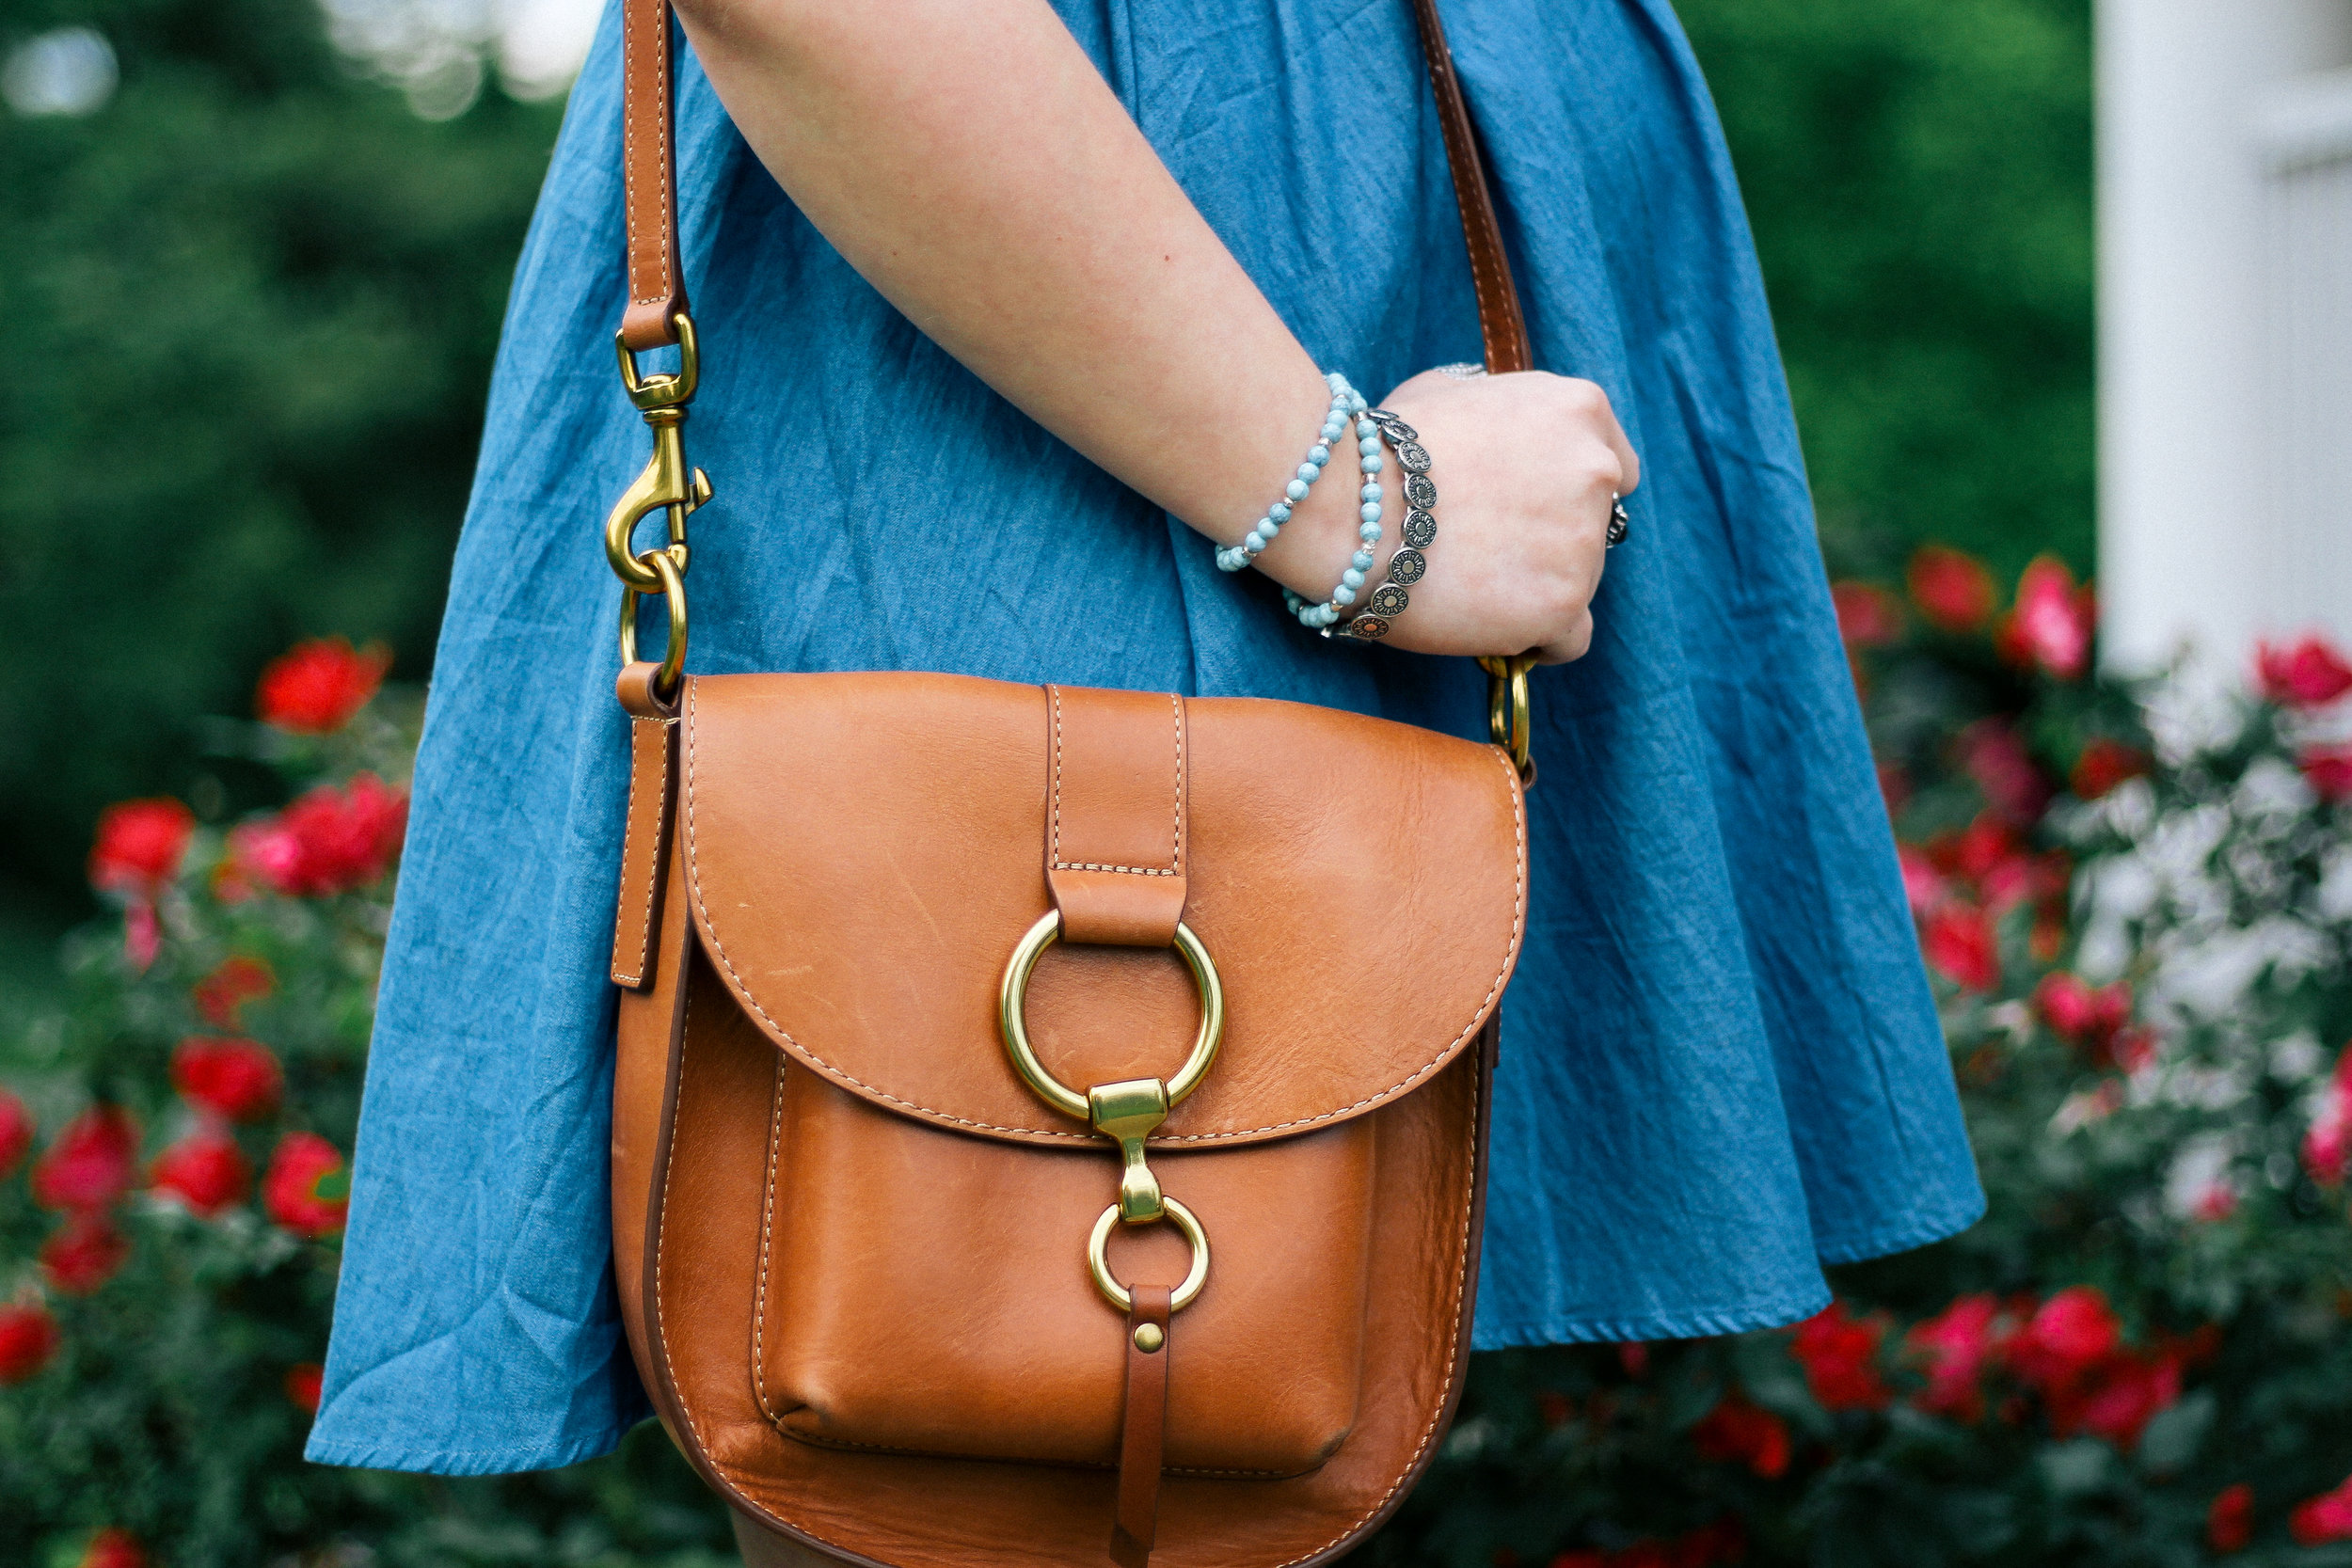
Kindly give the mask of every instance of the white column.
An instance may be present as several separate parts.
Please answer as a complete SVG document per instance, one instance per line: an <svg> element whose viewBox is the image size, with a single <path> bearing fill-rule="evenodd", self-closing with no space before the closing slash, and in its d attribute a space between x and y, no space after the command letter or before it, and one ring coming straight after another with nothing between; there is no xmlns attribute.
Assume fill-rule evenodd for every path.
<svg viewBox="0 0 2352 1568"><path fill-rule="evenodd" d="M2352 301L2352 249L2324 242L2326 191L2276 189L2294 163L2280 154L2282 104L2308 100L2311 75L2352 62L2352 0L2097 0L2101 549L2103 628L2109 663L2131 670L2166 660L2187 641L2219 660L2238 661L2253 638L2319 624L2352 636L2352 548L2330 552L2325 534L2352 517L2352 499L2328 492L2352 474L2336 451L2351 432L2352 375L2328 376L2296 350Z"/></svg>

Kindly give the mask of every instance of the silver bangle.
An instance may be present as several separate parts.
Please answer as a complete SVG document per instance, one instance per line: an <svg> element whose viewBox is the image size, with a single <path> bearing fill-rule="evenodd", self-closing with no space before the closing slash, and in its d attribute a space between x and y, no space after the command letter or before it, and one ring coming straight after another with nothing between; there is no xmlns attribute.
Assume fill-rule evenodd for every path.
<svg viewBox="0 0 2352 1568"><path fill-rule="evenodd" d="M1434 512L1438 494L1430 474L1431 461L1414 428L1386 409L1370 409L1366 413L1393 454L1402 472L1401 492L1406 506L1400 545L1389 561L1384 580L1373 590L1362 610L1343 626L1326 626L1321 635L1374 642L1387 637L1394 619L1410 607L1409 589L1420 582L1427 570L1426 549L1436 537L1437 526Z"/></svg>

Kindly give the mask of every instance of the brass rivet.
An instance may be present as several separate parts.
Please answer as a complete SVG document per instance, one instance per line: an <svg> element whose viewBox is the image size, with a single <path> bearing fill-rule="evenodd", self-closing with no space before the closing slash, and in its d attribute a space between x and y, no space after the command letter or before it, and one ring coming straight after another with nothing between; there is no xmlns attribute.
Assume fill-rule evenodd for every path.
<svg viewBox="0 0 2352 1568"><path fill-rule="evenodd" d="M1137 1349L1146 1354L1155 1353L1161 1349L1165 1342L1164 1331L1156 1324L1146 1323L1138 1326L1134 1333L1134 1342Z"/></svg>

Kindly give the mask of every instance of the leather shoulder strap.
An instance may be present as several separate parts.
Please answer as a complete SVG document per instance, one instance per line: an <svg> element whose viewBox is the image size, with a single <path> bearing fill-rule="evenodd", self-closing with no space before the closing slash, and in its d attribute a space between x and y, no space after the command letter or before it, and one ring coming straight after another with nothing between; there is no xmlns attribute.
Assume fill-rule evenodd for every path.
<svg viewBox="0 0 2352 1568"><path fill-rule="evenodd" d="M623 0L624 169L628 298L620 333L622 342L633 352L678 342L674 318L689 309L678 245L671 9L669 0Z"/></svg>
<svg viewBox="0 0 2352 1568"><path fill-rule="evenodd" d="M674 318L689 309L678 247L670 0L623 0L624 143L628 298L620 339L632 351L677 342ZM1470 259L1486 366L1494 373L1528 370L1533 364L1529 340L1468 110L1445 40L1436 0L1412 0Z"/></svg>
<svg viewBox="0 0 2352 1568"><path fill-rule="evenodd" d="M1442 134L1471 264L1486 368L1495 374L1533 369L1531 344L1470 115L1446 40L1436 0L1412 0L1427 71L1438 106Z"/></svg>

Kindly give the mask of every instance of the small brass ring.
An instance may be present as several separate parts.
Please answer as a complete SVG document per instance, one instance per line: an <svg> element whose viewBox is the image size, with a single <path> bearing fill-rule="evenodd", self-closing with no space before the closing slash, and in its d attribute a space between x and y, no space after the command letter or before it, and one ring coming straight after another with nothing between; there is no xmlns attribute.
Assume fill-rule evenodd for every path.
<svg viewBox="0 0 2352 1568"><path fill-rule="evenodd" d="M667 649L654 681L656 691L665 697L675 690L681 675L688 637L688 614L683 580L675 562L667 549L649 549L634 558L660 580L668 621ZM637 662L637 609L642 596L639 589L624 584L619 625L620 653L624 665Z"/></svg>
<svg viewBox="0 0 2352 1568"><path fill-rule="evenodd" d="M1191 1268L1170 1296L1170 1312L1184 1310L1197 1299L1208 1279L1210 1250L1204 1229L1190 1210L1173 1197L1164 1198L1166 1209L1192 1247ZM1096 1290L1121 1313L1133 1311L1132 1294L1110 1275L1106 1255L1107 1242L1118 1216L1118 1207L1115 1203L1104 1211L1094 1226L1088 1245L1088 1266Z"/></svg>
<svg viewBox="0 0 2352 1568"><path fill-rule="evenodd" d="M1060 912L1054 909L1036 922L1016 945L1000 985L1000 1033L1010 1059L1025 1083L1052 1107L1080 1121L1090 1121L1090 1106L1087 1096L1060 1083L1039 1062L1025 1028L1025 994L1033 970L1045 949L1060 938ZM1175 928L1174 946L1193 974L1201 1006L1201 1020L1190 1056L1166 1085L1170 1107L1187 1097L1203 1081L1217 1053L1224 1025L1224 1004L1221 982L1208 951L1187 926L1180 922Z"/></svg>

